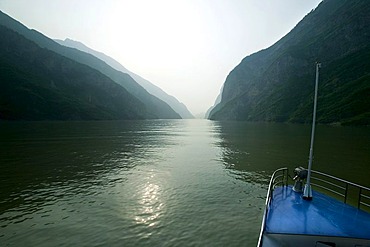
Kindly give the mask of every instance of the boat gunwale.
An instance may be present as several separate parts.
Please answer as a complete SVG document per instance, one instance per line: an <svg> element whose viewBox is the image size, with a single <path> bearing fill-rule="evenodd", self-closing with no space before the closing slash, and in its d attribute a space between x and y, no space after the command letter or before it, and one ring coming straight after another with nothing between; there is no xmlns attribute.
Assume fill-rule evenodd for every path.
<svg viewBox="0 0 370 247"><path fill-rule="evenodd" d="M283 167L276 170L275 170L270 179L267 195L265 203L265 206L263 214L262 223L259 237L257 245L259 247L260 245L261 247L263 234L265 230L267 214L268 213L270 201L272 200L272 195L274 184L275 175L279 172L283 172L284 174L285 170L288 174L288 169L287 167Z"/></svg>

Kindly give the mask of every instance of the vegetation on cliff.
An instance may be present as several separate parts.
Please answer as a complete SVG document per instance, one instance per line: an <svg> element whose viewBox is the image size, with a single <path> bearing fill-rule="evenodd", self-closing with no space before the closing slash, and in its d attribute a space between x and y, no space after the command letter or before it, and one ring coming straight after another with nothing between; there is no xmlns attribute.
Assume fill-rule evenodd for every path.
<svg viewBox="0 0 370 247"><path fill-rule="evenodd" d="M370 119L370 59L370 24L370 2L365 0L350 1L346 0L324 0L315 10L310 13L288 34L272 46L247 57L229 74L224 84L221 101L210 113L210 119L225 120L234 120L292 122L306 123L311 122L315 75L315 62L319 60L322 64L320 75L318 106L318 121L322 123L334 123L358 125L370 125Z"/></svg>

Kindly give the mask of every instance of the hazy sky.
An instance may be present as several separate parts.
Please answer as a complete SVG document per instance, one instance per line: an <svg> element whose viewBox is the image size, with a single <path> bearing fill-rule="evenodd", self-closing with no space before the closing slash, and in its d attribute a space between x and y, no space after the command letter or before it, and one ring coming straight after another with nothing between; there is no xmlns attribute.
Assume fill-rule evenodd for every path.
<svg viewBox="0 0 370 247"><path fill-rule="evenodd" d="M63 39L68 38L79 41L118 60L123 66L155 84L184 103L193 114L204 112L213 104L229 72L246 56L270 46L286 34L308 13L318 5L321 0L103 0L0 0L0 9L30 28L35 29L52 38Z"/></svg>

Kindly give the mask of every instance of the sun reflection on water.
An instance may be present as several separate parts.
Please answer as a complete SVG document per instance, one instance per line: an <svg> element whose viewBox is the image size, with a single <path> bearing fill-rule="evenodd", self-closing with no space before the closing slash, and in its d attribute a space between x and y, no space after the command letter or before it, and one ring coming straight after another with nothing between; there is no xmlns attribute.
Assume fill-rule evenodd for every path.
<svg viewBox="0 0 370 247"><path fill-rule="evenodd" d="M149 181L144 184L144 188L138 193L140 197L138 202L140 206L138 213L135 218L136 223L140 224L144 224L151 227L156 225L158 223L158 219L161 214L162 209L164 205L160 198L161 189L159 185Z"/></svg>

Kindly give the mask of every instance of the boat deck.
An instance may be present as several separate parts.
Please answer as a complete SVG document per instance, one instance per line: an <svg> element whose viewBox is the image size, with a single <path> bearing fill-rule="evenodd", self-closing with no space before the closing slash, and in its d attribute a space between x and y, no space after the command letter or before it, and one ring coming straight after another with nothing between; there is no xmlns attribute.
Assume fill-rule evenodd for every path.
<svg viewBox="0 0 370 247"><path fill-rule="evenodd" d="M273 234L286 234L330 236L347 237L363 239L370 239L370 214L366 212L327 196L314 190L313 193L313 199L310 201L302 200L302 193L297 193L292 190L292 186L286 186L274 188L272 200L267 215L265 232Z"/></svg>

